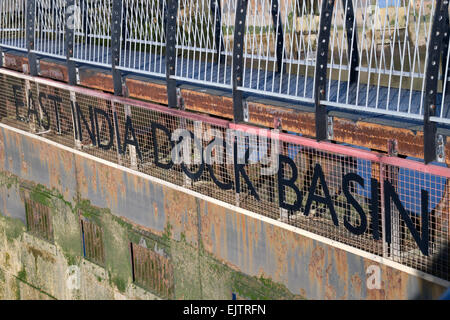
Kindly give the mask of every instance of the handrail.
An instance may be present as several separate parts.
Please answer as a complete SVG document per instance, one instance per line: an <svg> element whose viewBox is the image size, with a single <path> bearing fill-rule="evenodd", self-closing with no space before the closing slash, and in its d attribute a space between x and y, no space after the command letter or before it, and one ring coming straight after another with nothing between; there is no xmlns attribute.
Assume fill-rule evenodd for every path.
<svg viewBox="0 0 450 320"><path fill-rule="evenodd" d="M0 2L0 50L28 51L31 74L38 74L39 69L37 56L51 57L66 60L72 85L76 83L76 68L82 64L94 65L112 70L116 94L122 94L123 80L127 73L136 73L167 80L169 107L180 107L177 86L181 81L198 85L219 88L233 93L235 122L246 121L245 96L256 95L316 106L317 139L323 140L331 137L327 128L329 107L400 118L415 122L423 121L425 134L424 149L427 163L436 160L436 126L450 124L449 78L450 60L449 40L450 26L447 0L424 1L390 0L383 7L378 1L336 0L70 0L5 0Z"/></svg>

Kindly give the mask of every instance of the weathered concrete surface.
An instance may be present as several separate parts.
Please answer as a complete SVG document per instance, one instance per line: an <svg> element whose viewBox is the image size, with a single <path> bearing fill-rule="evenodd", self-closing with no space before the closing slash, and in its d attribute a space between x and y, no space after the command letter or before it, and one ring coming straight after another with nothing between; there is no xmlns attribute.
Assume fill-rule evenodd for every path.
<svg viewBox="0 0 450 320"><path fill-rule="evenodd" d="M367 266L377 264L370 260L231 210L143 178L83 157L3 128L0 132L0 163L4 178L0 188L1 236L0 269L32 285L51 297L60 298L131 298L140 297L132 283L129 250L129 242L145 239L147 246L168 255L174 266L173 274L175 287L173 298L210 299L221 298L230 300L232 291L245 298L288 298L303 297L315 299L388 299L437 298L445 288L381 264L382 285L380 290L367 290ZM23 206L20 201L23 184L35 186L30 189L50 196L56 243L49 245L44 241L30 240L31 236L25 231ZM77 220L79 210L95 220L104 228L105 238L106 263L98 271L81 257L80 227ZM72 293L63 280L70 265L78 265L82 274L81 288ZM11 298L10 293L22 289L11 289L10 281L0 285L1 293Z"/></svg>

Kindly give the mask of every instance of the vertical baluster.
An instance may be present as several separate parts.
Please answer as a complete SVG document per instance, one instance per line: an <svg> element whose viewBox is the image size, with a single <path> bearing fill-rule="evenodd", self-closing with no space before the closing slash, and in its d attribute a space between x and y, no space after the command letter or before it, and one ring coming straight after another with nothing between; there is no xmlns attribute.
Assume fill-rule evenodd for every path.
<svg viewBox="0 0 450 320"><path fill-rule="evenodd" d="M430 118L436 115L437 92L438 88L438 80L442 50L445 46L442 45L444 38L444 34L447 30L446 18L448 15L448 0L437 0L435 12L433 19L431 32L428 49L428 57L426 62L425 83L424 108L424 159L426 164L436 160L436 149L437 127L436 122L431 121ZM446 58L446 52L443 55L444 62Z"/></svg>
<svg viewBox="0 0 450 320"><path fill-rule="evenodd" d="M34 76L38 75L37 60L36 54L34 53L35 45L35 25L36 9L35 0L27 0L27 10L26 29L27 49L28 53L29 71L30 75Z"/></svg>

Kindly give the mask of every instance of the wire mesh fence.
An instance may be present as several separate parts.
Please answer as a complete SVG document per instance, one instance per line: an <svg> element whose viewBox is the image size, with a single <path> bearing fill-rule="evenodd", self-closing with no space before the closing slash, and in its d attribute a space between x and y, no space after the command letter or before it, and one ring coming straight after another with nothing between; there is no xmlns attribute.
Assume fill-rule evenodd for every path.
<svg viewBox="0 0 450 320"><path fill-rule="evenodd" d="M449 169L333 144L319 143L305 138L247 126L150 104L112 96L77 87L71 87L2 70L0 74L0 114L2 123L43 137L102 159L124 166L196 192L344 244L449 281L449 251L450 173Z"/></svg>

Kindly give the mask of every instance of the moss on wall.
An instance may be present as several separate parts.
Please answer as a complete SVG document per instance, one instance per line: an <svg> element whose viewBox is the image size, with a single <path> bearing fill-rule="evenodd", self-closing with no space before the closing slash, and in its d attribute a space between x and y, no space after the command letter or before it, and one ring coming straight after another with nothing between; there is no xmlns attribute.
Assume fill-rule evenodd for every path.
<svg viewBox="0 0 450 320"><path fill-rule="evenodd" d="M150 249L163 253L171 261L173 268L174 293L172 299L231 299L233 293L242 298L259 299L286 299L297 298L283 286L274 283L268 279L247 276L233 269L206 252L200 240L196 247L186 241L186 237L182 235L178 241L173 238L171 225L167 224L162 235L158 235L131 224L126 220L112 214L109 209L94 207L88 199L65 199L55 190L50 190L41 185L37 185L0 173L0 186L14 187L22 193L22 200L25 192L31 199L49 207L53 224L54 242L50 247L56 246L56 253L49 253L47 248L42 247L42 240L30 240L25 244L22 234L26 233L26 227L21 220L0 215L0 227L11 246L6 251L0 266L0 270L10 268L11 260L10 255L16 254L16 282L14 290L9 290L15 298L22 298L21 282L30 286L50 297L63 298L79 298L84 296L77 292L68 292L64 270L71 266L80 266L83 259L82 237L79 216L82 215L102 228L105 254L105 265L90 269L91 278L98 281L86 281L87 289L97 294L97 298L114 298L114 290L123 294L129 294L132 283L132 272L130 242L143 245ZM0 272L0 292L6 292L5 285ZM96 274L95 268L105 270L104 275ZM90 290L88 286L97 286L95 290ZM102 285L103 289L97 287Z"/></svg>
<svg viewBox="0 0 450 320"><path fill-rule="evenodd" d="M3 229L5 233L6 239L10 242L12 242L19 238L21 235L26 229L26 228L23 222L19 219L11 218L0 213L0 225Z"/></svg>

